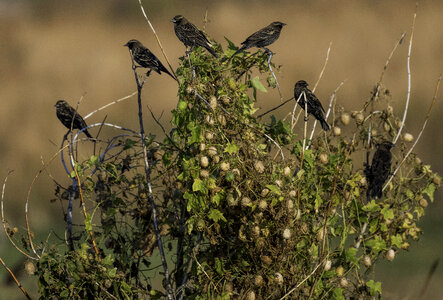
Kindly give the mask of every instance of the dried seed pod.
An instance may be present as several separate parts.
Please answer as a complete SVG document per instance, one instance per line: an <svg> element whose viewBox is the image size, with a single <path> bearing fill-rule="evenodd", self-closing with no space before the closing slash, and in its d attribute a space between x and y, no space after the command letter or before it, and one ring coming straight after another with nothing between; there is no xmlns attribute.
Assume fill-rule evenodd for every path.
<svg viewBox="0 0 443 300"><path fill-rule="evenodd" d="M348 287L348 280L344 277L340 279L340 286L344 288Z"/></svg>
<svg viewBox="0 0 443 300"><path fill-rule="evenodd" d="M255 161L254 166L255 170L260 174L264 172L265 168L263 162L259 161Z"/></svg>
<svg viewBox="0 0 443 300"><path fill-rule="evenodd" d="M326 164L328 163L329 159L327 154L326 153L322 153L319 155L319 159L321 163Z"/></svg>
<svg viewBox="0 0 443 300"><path fill-rule="evenodd" d="M271 265L272 261L272 260L269 256L265 255L263 255L262 257L261 255L261 260L263 264L267 266Z"/></svg>
<svg viewBox="0 0 443 300"><path fill-rule="evenodd" d="M213 126L215 122L213 117L211 115L207 115L205 118L205 120L207 124L212 126L212 124Z"/></svg>
<svg viewBox="0 0 443 300"><path fill-rule="evenodd" d="M193 95L195 91L193 87L189 86L187 86L185 92L186 90L186 94L191 95Z"/></svg>
<svg viewBox="0 0 443 300"><path fill-rule="evenodd" d="M284 229L283 234L282 233L283 238L287 240L291 238L292 233L290 229L289 228L285 228L287 229Z"/></svg>
<svg viewBox="0 0 443 300"><path fill-rule="evenodd" d="M265 200L260 200L258 206L260 210L266 210L268 206L267 201Z"/></svg>
<svg viewBox="0 0 443 300"><path fill-rule="evenodd" d="M403 136L403 140L407 142L412 142L414 139L413 135L409 133L405 133Z"/></svg>
<svg viewBox="0 0 443 300"><path fill-rule="evenodd" d="M204 156L203 155L200 159L200 165L205 168L208 167L209 163L209 161L208 157Z"/></svg>
<svg viewBox="0 0 443 300"><path fill-rule="evenodd" d="M291 176L291 170L288 166L284 168L283 171L284 176L289 177Z"/></svg>
<svg viewBox="0 0 443 300"><path fill-rule="evenodd" d="M220 159L220 156L217 155L213 157L213 161L216 163L219 163Z"/></svg>
<svg viewBox="0 0 443 300"><path fill-rule="evenodd" d="M391 128L390 129L390 125L386 122L384 122L383 126L385 131L388 132L389 132Z"/></svg>
<svg viewBox="0 0 443 300"><path fill-rule="evenodd" d="M419 202L420 206L424 208L426 208L428 205L428 203L426 199L422 198L419 200Z"/></svg>
<svg viewBox="0 0 443 300"><path fill-rule="evenodd" d="M255 292L253 291L249 291L247 294L246 299L249 300L255 300L256 298Z"/></svg>
<svg viewBox="0 0 443 300"><path fill-rule="evenodd" d="M277 272L274 275L274 282L279 285L282 285L284 281L284 279L281 273Z"/></svg>
<svg viewBox="0 0 443 300"><path fill-rule="evenodd" d="M318 242L322 242L325 236L325 232L327 232L324 227L321 227L317 232L317 240Z"/></svg>
<svg viewBox="0 0 443 300"><path fill-rule="evenodd" d="M389 261L393 261L395 257L395 251L393 249L389 249L386 254L386 259Z"/></svg>
<svg viewBox="0 0 443 300"><path fill-rule="evenodd" d="M204 169L200 171L200 177L203 178L208 178L210 174L208 170L207 170Z"/></svg>
<svg viewBox="0 0 443 300"><path fill-rule="evenodd" d="M243 197L241 201L241 205L245 207L249 206L251 203L251 202L250 198L246 197Z"/></svg>
<svg viewBox="0 0 443 300"><path fill-rule="evenodd" d="M388 116L392 116L393 114L393 107L389 105L388 105L386 109L386 113Z"/></svg>
<svg viewBox="0 0 443 300"><path fill-rule="evenodd" d="M287 207L288 211L292 211L294 208L294 202L292 200L288 200L287 203Z"/></svg>
<svg viewBox="0 0 443 300"><path fill-rule="evenodd" d="M441 180L439 176L438 175L434 175L432 180L435 185L440 186L441 182Z"/></svg>
<svg viewBox="0 0 443 300"><path fill-rule="evenodd" d="M255 236L259 236L260 234L260 227L258 226L254 226L252 229L252 234Z"/></svg>
<svg viewBox="0 0 443 300"><path fill-rule="evenodd" d="M225 126L226 126L226 123L227 125L226 119L224 115L218 115L217 119L220 124L220 125Z"/></svg>
<svg viewBox="0 0 443 300"><path fill-rule="evenodd" d="M342 266L338 266L336 269L336 273L338 277L342 277L344 274L344 268Z"/></svg>
<svg viewBox="0 0 443 300"><path fill-rule="evenodd" d="M199 149L201 152L205 150L206 148L206 144L202 143L201 143L199 147Z"/></svg>
<svg viewBox="0 0 443 300"><path fill-rule="evenodd" d="M369 255L365 255L362 260L363 265L367 267L370 267L372 265L372 261L370 256Z"/></svg>
<svg viewBox="0 0 443 300"><path fill-rule="evenodd" d="M295 190L291 190L289 193L289 196L292 197L296 197L297 193Z"/></svg>
<svg viewBox="0 0 443 300"><path fill-rule="evenodd" d="M355 118L357 124L360 125L363 123L364 119L364 115L361 113L356 113Z"/></svg>
<svg viewBox="0 0 443 300"><path fill-rule="evenodd" d="M211 109L215 110L217 106L217 100L215 96L211 95L209 99L209 105L211 108Z"/></svg>
<svg viewBox="0 0 443 300"><path fill-rule="evenodd" d="M336 136L340 136L341 134L341 128L336 126L334 127L333 128L333 134Z"/></svg>
<svg viewBox="0 0 443 300"><path fill-rule="evenodd" d="M212 140L214 138L214 134L212 132L206 131L205 136L206 139L208 140Z"/></svg>
<svg viewBox="0 0 443 300"><path fill-rule="evenodd" d="M208 155L211 157L215 157L213 156L217 155L217 148L215 146L211 146L209 147L208 148Z"/></svg>
<svg viewBox="0 0 443 300"><path fill-rule="evenodd" d="M330 270L332 265L332 261L330 260L326 260L326 262L324 264L324 271L328 271Z"/></svg>
<svg viewBox="0 0 443 300"><path fill-rule="evenodd" d="M221 102L222 100L223 104L228 105L231 101L231 100L228 96L224 95L221 96Z"/></svg>
<svg viewBox="0 0 443 300"><path fill-rule="evenodd" d="M264 281L263 282L263 277L260 275L256 275L258 276L255 276L254 280L254 284L259 287L263 285Z"/></svg>
<svg viewBox="0 0 443 300"><path fill-rule="evenodd" d="M282 181L278 179L276 181L275 179L275 184L280 187L283 185Z"/></svg>
<svg viewBox="0 0 443 300"><path fill-rule="evenodd" d="M265 197L269 194L270 190L266 188L264 188L261 192L261 196L264 197Z"/></svg>
<svg viewBox="0 0 443 300"><path fill-rule="evenodd" d="M351 118L349 114L349 113L344 112L344 113L341 114L340 119L342 124L344 125L348 125L350 122L350 118Z"/></svg>
<svg viewBox="0 0 443 300"><path fill-rule="evenodd" d="M32 261L27 261L25 264L25 270L26 274L30 275L34 275L35 273L35 266Z"/></svg>
<svg viewBox="0 0 443 300"><path fill-rule="evenodd" d="M227 171L230 169L230 165L229 162L222 162L220 166L221 170L223 171Z"/></svg>

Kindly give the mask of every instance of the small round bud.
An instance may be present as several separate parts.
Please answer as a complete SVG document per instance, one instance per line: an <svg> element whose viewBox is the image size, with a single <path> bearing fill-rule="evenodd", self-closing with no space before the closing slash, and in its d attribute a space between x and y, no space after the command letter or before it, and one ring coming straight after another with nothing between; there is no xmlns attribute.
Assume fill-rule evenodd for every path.
<svg viewBox="0 0 443 300"><path fill-rule="evenodd" d="M441 182L441 180L439 176L438 175L434 175L432 180L435 185L440 186Z"/></svg>
<svg viewBox="0 0 443 300"><path fill-rule="evenodd" d="M372 265L372 261L370 256L369 255L365 255L362 260L363 265L367 267L370 267Z"/></svg>
<svg viewBox="0 0 443 300"><path fill-rule="evenodd" d="M348 280L344 277L340 279L340 286L344 288L346 288L348 285Z"/></svg>
<svg viewBox="0 0 443 300"><path fill-rule="evenodd" d="M341 128L336 126L333 128L333 134L336 136L340 136L341 134Z"/></svg>
<svg viewBox="0 0 443 300"><path fill-rule="evenodd" d="M289 196L291 197L295 197L297 194L298 193L294 190L292 190L289 192Z"/></svg>
<svg viewBox="0 0 443 300"><path fill-rule="evenodd" d="M330 260L326 260L326 262L324 264L324 271L328 271L330 270L332 265L332 261Z"/></svg>
<svg viewBox="0 0 443 300"><path fill-rule="evenodd" d="M207 115L205 119L205 120L207 124L212 126L213 124L214 126L215 121L214 123L214 119L211 115Z"/></svg>
<svg viewBox="0 0 443 300"><path fill-rule="evenodd" d="M243 197L241 201L241 205L245 207L249 206L251 203L251 202L250 198L246 197Z"/></svg>
<svg viewBox="0 0 443 300"><path fill-rule="evenodd" d="M325 236L325 229L326 228L322 227L317 231L317 240L318 242L322 242Z"/></svg>
<svg viewBox="0 0 443 300"><path fill-rule="evenodd" d="M343 125L348 125L350 122L350 117L349 113L347 113L345 112L341 114L340 119Z"/></svg>
<svg viewBox="0 0 443 300"><path fill-rule="evenodd" d="M208 147L208 155L211 157L215 157L213 156L217 155L217 151L216 147L212 146Z"/></svg>
<svg viewBox="0 0 443 300"><path fill-rule="evenodd" d="M210 174L208 170L204 170L204 169L200 171L200 177L203 178L208 178Z"/></svg>
<svg viewBox="0 0 443 300"><path fill-rule="evenodd" d="M283 238L287 240L291 238L292 233L290 229L286 228L287 229L284 229L282 236L283 234Z"/></svg>
<svg viewBox="0 0 443 300"><path fill-rule="evenodd" d="M27 261L25 264L25 270L26 274L30 275L34 275L35 273L35 266L32 261Z"/></svg>
<svg viewBox="0 0 443 300"><path fill-rule="evenodd" d="M356 123L359 125L361 125L363 123L364 119L364 115L361 113L357 113L355 116Z"/></svg>
<svg viewBox="0 0 443 300"><path fill-rule="evenodd" d="M288 211L292 211L294 208L294 202L292 200L288 200L287 203L287 207Z"/></svg>
<svg viewBox="0 0 443 300"><path fill-rule="evenodd" d="M224 115L218 115L217 119L220 124L220 125L225 126L226 126L226 123L227 125L226 119Z"/></svg>
<svg viewBox="0 0 443 300"><path fill-rule="evenodd" d="M426 208L428 205L428 203L426 199L422 198L419 200L419 202L420 206L424 208Z"/></svg>
<svg viewBox="0 0 443 300"><path fill-rule="evenodd" d="M232 282L227 282L224 286L224 291L229 292L227 293L232 293L233 291L233 286Z"/></svg>
<svg viewBox="0 0 443 300"><path fill-rule="evenodd" d="M386 254L386 259L389 261L393 261L395 257L395 251L393 249L389 249Z"/></svg>
<svg viewBox="0 0 443 300"><path fill-rule="evenodd" d="M254 300L256 299L256 295L254 291L249 291L246 298L248 300Z"/></svg>
<svg viewBox="0 0 443 300"><path fill-rule="evenodd" d="M402 121L401 120L397 120L395 123L397 128L400 128L402 125Z"/></svg>
<svg viewBox="0 0 443 300"><path fill-rule="evenodd" d="M283 172L284 176L288 177L291 176L291 169L289 167L285 167L283 170Z"/></svg>
<svg viewBox="0 0 443 300"><path fill-rule="evenodd" d="M383 126L385 131L388 132L390 131L390 125L386 122L384 122Z"/></svg>
<svg viewBox="0 0 443 300"><path fill-rule="evenodd" d="M261 196L264 197L265 197L269 194L270 190L266 188L264 188L261 192Z"/></svg>
<svg viewBox="0 0 443 300"><path fill-rule="evenodd" d="M213 157L213 161L216 163L219 163L220 161L220 156L217 155Z"/></svg>
<svg viewBox="0 0 443 300"><path fill-rule="evenodd" d="M260 210L266 210L268 206L267 201L265 200L261 200L260 199L259 204L258 206Z"/></svg>
<svg viewBox="0 0 443 300"><path fill-rule="evenodd" d="M409 133L405 133L403 136L403 140L407 142L412 142L414 139L413 135Z"/></svg>
<svg viewBox="0 0 443 300"><path fill-rule="evenodd" d="M271 265L272 261L272 260L269 256L265 255L263 255L262 257L261 255L261 260L263 264L267 266Z"/></svg>
<svg viewBox="0 0 443 300"><path fill-rule="evenodd" d="M222 162L220 166L221 170L223 171L227 171L230 169L230 165L229 162Z"/></svg>
<svg viewBox="0 0 443 300"><path fill-rule="evenodd" d="M274 275L274 282L279 285L282 285L284 280L284 279L281 273L277 272Z"/></svg>
<svg viewBox="0 0 443 300"><path fill-rule="evenodd" d="M283 183L282 182L281 180L277 179L276 181L275 179L275 184L280 187L281 187Z"/></svg>
<svg viewBox="0 0 443 300"><path fill-rule="evenodd" d="M211 109L215 110L217 106L217 101L216 97L212 95L211 97L210 95L209 102L209 106L210 104Z"/></svg>
<svg viewBox="0 0 443 300"><path fill-rule="evenodd" d="M371 135L374 136L376 136L378 132L377 131L376 129L372 129L371 131Z"/></svg>
<svg viewBox="0 0 443 300"><path fill-rule="evenodd" d="M408 242L404 242L403 244L402 242L401 248L404 250L408 250L410 245Z"/></svg>
<svg viewBox="0 0 443 300"><path fill-rule="evenodd" d="M338 266L336 269L336 273L338 277L342 277L344 274L344 268L342 266Z"/></svg>
<svg viewBox="0 0 443 300"><path fill-rule="evenodd" d="M327 154L326 153L322 153L319 155L319 159L321 163L326 164L328 163L329 159Z"/></svg>
<svg viewBox="0 0 443 300"><path fill-rule="evenodd" d="M194 90L191 86L187 86L185 92L186 90L186 94L190 95L194 94Z"/></svg>
<svg viewBox="0 0 443 300"><path fill-rule="evenodd" d="M388 116L392 116L393 114L393 107L389 105L388 105L386 109L386 112Z"/></svg>
<svg viewBox="0 0 443 300"><path fill-rule="evenodd" d="M234 168L232 171L232 173L236 175L236 176L240 176L240 170L238 168Z"/></svg>
<svg viewBox="0 0 443 300"><path fill-rule="evenodd" d="M360 181L360 185L365 186L367 185L367 181L366 177L362 177Z"/></svg>
<svg viewBox="0 0 443 300"><path fill-rule="evenodd" d="M208 157L204 156L203 155L200 159L200 165L205 168L208 167L209 163L209 161Z"/></svg>
<svg viewBox="0 0 443 300"><path fill-rule="evenodd" d="M420 158L418 157L415 158L415 163L417 164L421 164L422 162Z"/></svg>
<svg viewBox="0 0 443 300"><path fill-rule="evenodd" d="M263 285L263 277L261 275L257 275L254 279L254 284L259 287Z"/></svg>
<svg viewBox="0 0 443 300"><path fill-rule="evenodd" d="M205 150L206 148L206 144L202 143L201 143L199 147L199 148L201 152Z"/></svg>
<svg viewBox="0 0 443 300"><path fill-rule="evenodd" d="M254 226L252 229L252 234L255 236L259 236L260 234L260 227L258 226Z"/></svg>
<svg viewBox="0 0 443 300"><path fill-rule="evenodd" d="M231 101L231 100L228 96L224 95L221 96L221 102L222 100L223 104L228 105Z"/></svg>
<svg viewBox="0 0 443 300"><path fill-rule="evenodd" d="M265 168L263 162L259 161L255 161L254 166L255 170L260 174L264 172Z"/></svg>
<svg viewBox="0 0 443 300"><path fill-rule="evenodd" d="M205 138L208 140L212 140L214 138L214 134L211 132L207 131L205 134Z"/></svg>

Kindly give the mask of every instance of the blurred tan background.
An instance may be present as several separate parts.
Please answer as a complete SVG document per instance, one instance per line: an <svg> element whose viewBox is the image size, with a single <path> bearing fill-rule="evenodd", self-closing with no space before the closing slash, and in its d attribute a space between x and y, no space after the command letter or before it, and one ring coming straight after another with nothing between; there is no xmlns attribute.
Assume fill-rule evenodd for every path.
<svg viewBox="0 0 443 300"><path fill-rule="evenodd" d="M9 168L15 171L8 181L5 207L7 220L22 231L24 216L24 202L29 185L41 165L41 159L47 161L57 150L66 131L56 118L54 105L57 99L66 99L73 105L85 94L79 112L84 115L100 106L136 91L128 51L123 45L130 39L137 38L149 48L166 64L154 37L140 11L137 0L78 1L0 0L0 154L0 180L4 179ZM285 99L292 97L294 81L304 79L314 85L322 68L329 42L332 46L327 68L316 92L324 104L341 81L347 80L337 95L338 102L350 110L359 108L370 96L370 91L378 80L388 55L403 31L407 31L408 35L393 57L383 83L391 90L394 109L400 114L403 110L407 86L407 53L415 1L335 1L330 0L292 1L215 1L144 0L144 4L174 68L178 67L178 57L183 55L185 48L175 37L170 19L177 14L183 14L200 28L207 8L209 21L205 31L226 48L225 36L238 45L250 34L276 20L287 23L278 41L270 47L275 53L273 63L283 65L282 72L277 75ZM443 1L430 0L419 3L411 61L412 83L411 103L406 130L417 136L432 98L437 79L443 68ZM389 299L414 298L424 283L428 269L434 260L442 257L443 250L442 191L440 191L421 224L425 232L420 241L412 243L409 253L400 253L393 262L384 264L376 269L376 279L383 281L384 298ZM37 237L44 239L51 228L63 237L62 215L59 203L49 204L53 194L53 185L45 174L34 186L31 201L31 224ZM424 162L432 165L434 170L443 174L442 90L426 130L416 150ZM168 77L153 74L144 88L144 99L158 116L164 111L163 122L168 128L169 111L176 106L176 83ZM137 129L135 98L123 102L93 116L87 123L100 122L108 114L107 122ZM21 265L20 258L7 241L4 234L0 234L0 255L10 266ZM430 284L426 299L442 299L443 266L439 266ZM0 267L0 300L8 293L10 299L23 299L19 291L15 286L5 286L6 272ZM279 103L277 91L259 94L258 107L269 108ZM35 283L25 275L20 275L26 288L35 294ZM56 175L63 175L58 158L48 169ZM146 116L146 130L159 133L158 127ZM276 113L282 117L287 111L288 107ZM63 177L59 180L65 184L69 181Z"/></svg>

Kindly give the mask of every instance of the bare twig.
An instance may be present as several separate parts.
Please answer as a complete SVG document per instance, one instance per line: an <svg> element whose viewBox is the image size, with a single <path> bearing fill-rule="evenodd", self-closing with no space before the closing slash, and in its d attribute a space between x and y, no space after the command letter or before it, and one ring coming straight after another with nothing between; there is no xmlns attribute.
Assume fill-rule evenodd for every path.
<svg viewBox="0 0 443 300"><path fill-rule="evenodd" d="M284 105L290 101L294 99L294 97L290 97L292 98L286 100L282 103L275 107L257 116L257 118L260 118L265 115L279 108Z"/></svg>
<svg viewBox="0 0 443 300"><path fill-rule="evenodd" d="M18 280L14 274L6 265L2 258L0 258L0 262L8 272L11 276L18 287L22 292L28 300L31 300L32 298L30 296Z"/></svg>
<svg viewBox="0 0 443 300"><path fill-rule="evenodd" d="M175 77L176 77L176 75L163 48L159 38L156 32L147 15L141 2L141 0L138 0L141 10L148 24L155 36L158 44L161 50L163 55L167 62L170 69Z"/></svg>
<svg viewBox="0 0 443 300"><path fill-rule="evenodd" d="M384 191L386 188L392 180L403 164L411 153L414 148L420 139L425 129L431 113L437 98L439 87L443 73L441 73L438 79L434 95L430 106L424 122L422 128L413 144L402 160L398 165L394 172L392 174L389 179L385 184L383 188Z"/></svg>
<svg viewBox="0 0 443 300"><path fill-rule="evenodd" d="M266 51L269 55L268 62L267 60L268 67L273 77L276 82L276 85L279 93L280 99L280 101L283 101L283 99L279 84L277 79L274 73L270 62L273 55L273 54L269 49L265 49Z"/></svg>
<svg viewBox="0 0 443 300"><path fill-rule="evenodd" d="M329 56L332 44L332 41L331 41L328 48L324 64L322 69L319 75L319 77L312 90L313 94L314 93L322 77L327 65L329 58Z"/></svg>
<svg viewBox="0 0 443 300"><path fill-rule="evenodd" d="M85 119L89 118L91 116L99 111L100 111L110 106L120 102L131 98L137 94L137 91L136 91L132 93L131 94L116 100L105 105L91 112L83 118Z"/></svg>
<svg viewBox="0 0 443 300"><path fill-rule="evenodd" d="M412 26L410 39L409 44L407 62L408 84L408 88L404 112L401 125L397 134L393 141L394 145L396 143L400 135L405 123L409 104L411 89L411 76L410 59L411 55L413 38L414 34L415 24L417 13L418 2L417 1L416 5Z"/></svg>

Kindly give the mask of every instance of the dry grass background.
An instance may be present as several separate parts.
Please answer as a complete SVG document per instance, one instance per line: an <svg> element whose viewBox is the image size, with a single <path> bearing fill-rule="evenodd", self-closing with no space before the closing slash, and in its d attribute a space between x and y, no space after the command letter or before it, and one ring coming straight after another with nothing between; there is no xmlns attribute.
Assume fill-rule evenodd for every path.
<svg viewBox="0 0 443 300"><path fill-rule="evenodd" d="M123 46L129 39L138 38L161 59L160 49L139 10L137 1L21 1L0 0L0 140L0 174L2 180L10 168L15 170L6 190L8 219L20 227L22 223L24 202L28 186L41 164L40 157L46 160L57 150L65 130L56 118L54 105L57 99L66 99L73 105L85 93L79 112L84 114L135 90L128 51ZM391 50L403 31L408 31L408 40L415 1L328 1L324 0L302 1L205 1L201 0L187 1L143 1L173 66L178 67L178 57L184 54L184 47L175 37L170 19L177 14L183 14L201 28L204 14L208 8L209 21L205 30L226 48L225 36L238 44L251 33L275 20L287 23L279 40L270 47L276 54L272 61L283 66L282 72L277 75L285 99L292 96L294 82L302 78L314 84L322 67L329 43L333 42L328 66L316 93L324 103L342 80L347 80L338 95L338 102L348 109L357 109L368 99ZM443 1L429 0L419 4L411 63L412 71L411 107L407 123L407 131L417 134L432 98L436 81L443 68ZM394 262L382 266L376 271L382 281L386 299L412 299L423 283L425 275L433 260L443 255L442 206L441 190L423 223L425 234L420 242L413 243L409 254L402 253ZM35 231L45 233L63 220L57 204L48 205L53 193L51 183L44 175L36 186L32 197L31 218ZM432 164L434 169L443 175L443 161L441 154L443 146L442 121L443 106L440 95L427 129L417 149L424 162ZM169 111L176 106L176 83L166 76L153 74L144 90L144 99L158 116L164 110L163 123L168 126ZM398 113L402 112L406 96L407 80L406 66L407 42L397 51L389 66L384 82L392 93L392 104ZM87 123L100 122L107 113L107 121L128 127L137 128L135 98L117 105L88 119ZM428 299L438 299L442 290L443 268L438 268L427 295ZM12 266L18 259L3 235L0 235L0 256L7 259ZM260 95L258 107L269 108L280 102L276 91ZM148 131L160 132L150 119L146 118ZM55 174L62 174L58 161L49 169ZM288 108L276 113L284 116ZM17 289L12 293L21 299Z"/></svg>

